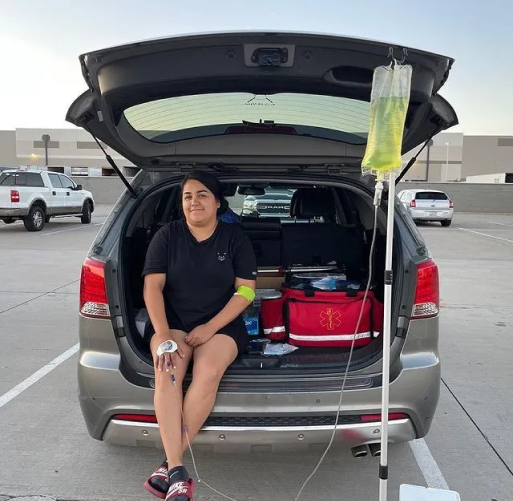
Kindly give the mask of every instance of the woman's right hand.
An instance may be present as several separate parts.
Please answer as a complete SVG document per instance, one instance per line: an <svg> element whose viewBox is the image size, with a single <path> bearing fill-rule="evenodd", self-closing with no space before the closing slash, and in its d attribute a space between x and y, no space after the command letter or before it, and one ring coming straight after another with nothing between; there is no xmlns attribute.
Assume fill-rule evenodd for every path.
<svg viewBox="0 0 513 501"><path fill-rule="evenodd" d="M176 369L177 360L185 356L181 345L182 341L178 341L169 331L168 333L160 335L159 334L155 335L154 344L154 354L153 352L154 366L155 370L161 371L165 368L167 373L172 369L170 368ZM178 348L174 353L163 353L161 356L157 355L157 350L160 345L168 340L172 340L177 344Z"/></svg>

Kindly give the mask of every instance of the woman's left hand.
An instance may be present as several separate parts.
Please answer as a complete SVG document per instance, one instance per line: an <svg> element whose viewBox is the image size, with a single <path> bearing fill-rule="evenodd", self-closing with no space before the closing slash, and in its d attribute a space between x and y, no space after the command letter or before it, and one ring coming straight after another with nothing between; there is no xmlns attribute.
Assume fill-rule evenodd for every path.
<svg viewBox="0 0 513 501"><path fill-rule="evenodd" d="M214 336L215 332L208 324L204 324L197 327L190 332L185 338L185 342L190 346L195 347L200 346L205 343Z"/></svg>

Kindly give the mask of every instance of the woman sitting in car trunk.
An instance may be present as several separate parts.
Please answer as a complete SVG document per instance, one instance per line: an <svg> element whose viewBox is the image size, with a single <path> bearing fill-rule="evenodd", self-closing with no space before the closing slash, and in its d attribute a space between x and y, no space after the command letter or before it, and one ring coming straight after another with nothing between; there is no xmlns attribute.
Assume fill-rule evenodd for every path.
<svg viewBox="0 0 513 501"><path fill-rule="evenodd" d="M247 347L248 335L241 315L254 298L257 272L256 258L250 241L238 226L219 221L219 216L229 208L218 180L209 174L199 172L187 176L181 185L182 219L168 224L159 230L150 243L144 267L144 297L154 332L150 343L156 375L154 405L166 458L145 483L145 487L156 496L177 501L189 501L192 497L192 481L183 464L182 455L209 415L214 405L220 380L228 367ZM192 381L183 400L182 383L191 359L194 360ZM177 344L177 351L160 354L168 340Z"/></svg>

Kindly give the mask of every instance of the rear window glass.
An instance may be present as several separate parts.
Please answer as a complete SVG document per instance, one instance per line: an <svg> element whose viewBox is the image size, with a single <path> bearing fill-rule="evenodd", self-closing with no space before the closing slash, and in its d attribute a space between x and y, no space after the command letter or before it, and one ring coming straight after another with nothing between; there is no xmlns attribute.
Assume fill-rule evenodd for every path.
<svg viewBox="0 0 513 501"><path fill-rule="evenodd" d="M0 175L0 185L3 186L13 186L15 182L15 177L10 173L4 173Z"/></svg>
<svg viewBox="0 0 513 501"><path fill-rule="evenodd" d="M448 200L448 196L444 193L434 192L420 192L415 195L416 200Z"/></svg>
<svg viewBox="0 0 513 501"><path fill-rule="evenodd" d="M242 128L233 128L248 123L265 127L266 123L291 127L293 129L282 129L283 133L323 137L353 144L365 144L369 127L369 112L370 106L369 102L331 96L291 93L281 93L270 95L256 95L249 93L217 93L175 97L145 103L128 108L123 114L130 125L144 137L155 142L165 143L189 138L223 134L240 132Z"/></svg>
<svg viewBox="0 0 513 501"><path fill-rule="evenodd" d="M0 176L0 186L17 186L40 187L44 187L44 184L40 174L36 173L16 172L11 173L2 173Z"/></svg>

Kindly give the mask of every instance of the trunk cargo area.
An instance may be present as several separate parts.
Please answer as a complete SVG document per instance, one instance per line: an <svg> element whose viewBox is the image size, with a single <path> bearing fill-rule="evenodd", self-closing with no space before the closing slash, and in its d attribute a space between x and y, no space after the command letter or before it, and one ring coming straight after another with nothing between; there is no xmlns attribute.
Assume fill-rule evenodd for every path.
<svg viewBox="0 0 513 501"><path fill-rule="evenodd" d="M348 189L342 184L338 186L325 186L317 184L293 185L284 181L277 183L249 183L242 180L226 184L226 197L237 220L232 224L239 224L252 243L258 263L257 296L252 312L258 323L258 334L250 336L250 345L247 352L235 360L227 371L231 373L245 373L274 374L278 371L292 374L313 372L320 373L338 372L347 365L350 347L300 346L290 353L274 355L261 353L266 343L290 343L290 339L259 342L267 337L262 324L261 305L262 297L281 290L284 283L294 276L297 280L307 275L328 276L335 274L361 286L364 290L369 277L369 255L373 231L374 215L371 197L354 188ZM149 346L151 334L149 321L143 298L143 280L141 275L148 246L155 233L165 224L179 218L180 188L175 184L169 184L147 197L133 215L126 233L121 240L121 282L119 289L124 291L128 326L125 331L142 357L152 364ZM245 215L243 208L249 202L255 207L254 199L267 194L274 189L287 190L292 194L299 189L307 192L314 205L309 207L307 217L295 217L303 215L294 206L294 195L289 199L290 207L285 215L283 209L284 199L279 200L279 218L261 214ZM382 304L384 288L385 239L384 211L378 221L372 264L371 291L377 302ZM376 361L382 350L382 332L375 332L364 346L354 345L351 367L364 367ZM394 266L397 266L398 245L394 248ZM273 212L270 202L265 205L267 211ZM394 290L394 298L401 292Z"/></svg>

